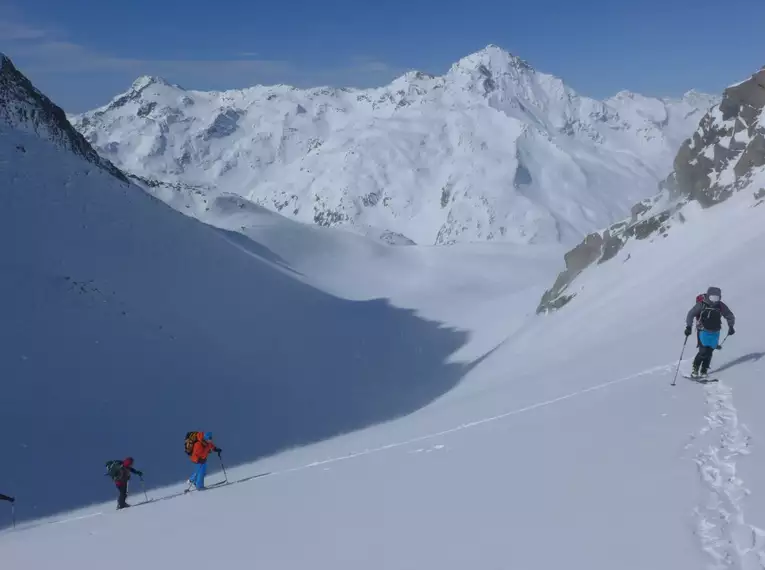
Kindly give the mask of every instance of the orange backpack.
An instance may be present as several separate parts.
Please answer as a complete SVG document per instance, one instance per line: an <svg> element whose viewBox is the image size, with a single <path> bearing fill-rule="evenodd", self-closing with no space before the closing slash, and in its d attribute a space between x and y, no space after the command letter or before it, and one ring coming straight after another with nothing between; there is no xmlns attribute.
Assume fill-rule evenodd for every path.
<svg viewBox="0 0 765 570"><path fill-rule="evenodd" d="M194 446L197 441L199 441L198 432L199 431L187 432L185 439L185 453L190 456L192 455Z"/></svg>

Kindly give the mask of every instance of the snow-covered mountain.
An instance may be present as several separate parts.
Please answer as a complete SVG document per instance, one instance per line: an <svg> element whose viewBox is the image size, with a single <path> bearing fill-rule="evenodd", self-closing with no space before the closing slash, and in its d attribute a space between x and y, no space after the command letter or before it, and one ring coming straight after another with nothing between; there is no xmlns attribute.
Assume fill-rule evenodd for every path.
<svg viewBox="0 0 765 570"><path fill-rule="evenodd" d="M543 253L558 249L504 244L459 244L451 248L391 247L344 231L298 224L235 196L217 196L207 213L240 232L212 228L176 212L49 136L53 123L10 125L0 109L0 245L0 323L0 432L4 437L0 492L17 496L18 529L11 531L11 506L0 500L0 556L4 568L153 569L182 567L358 570L495 568L621 570L765 567L765 428L761 425L765 355L759 326L765 318L761 253L765 248L764 209L751 200L760 166L753 165L748 185L711 209L692 199L666 239L629 240L618 254L625 263L606 262L580 275L576 301L542 318L533 309L553 268ZM682 340L682 319L697 292L714 282L738 316L737 333L712 360L720 381L704 385L682 379L671 387ZM213 457L206 492L182 494L191 466L180 447L183 433L197 428L213 430L228 471ZM756 84L727 96L727 110L698 139L726 128L758 138ZM148 500L136 478L130 484L131 509L114 511L114 486L102 475L103 461L131 454L145 476ZM717 163L721 173L741 162L740 158Z"/></svg>
<svg viewBox="0 0 765 570"><path fill-rule="evenodd" d="M691 218L697 227L703 226L705 218L699 211L720 204L738 192L743 192L747 195L742 200L753 208L765 203L765 68L747 79L726 89L721 102L706 114L691 137L683 143L674 160L674 170L662 184L660 193L633 206L630 217L598 232L589 235L565 256L566 269L558 277L555 283L545 294L538 308L539 312L560 308L575 296L576 292L572 286L580 273L595 263L601 264L618 256L626 262L633 254L621 252L627 243L635 240L653 243L671 235L671 228L688 223ZM645 251L638 246L636 251Z"/></svg>
<svg viewBox="0 0 765 570"><path fill-rule="evenodd" d="M625 92L603 102L580 96L556 77L536 71L520 59L492 45L455 63L443 77L412 71L381 88L367 90L324 88L301 90L282 85L223 92L189 91L155 77L140 77L129 90L101 108L72 118L74 124L100 153L131 174L175 188L174 206L203 220L211 199L231 193L297 220L326 226L351 225L359 231L402 235L423 244L494 240L518 243L571 243L625 215L631 203L650 195L671 169L671 158L716 98L691 91L679 100L649 98Z"/></svg>

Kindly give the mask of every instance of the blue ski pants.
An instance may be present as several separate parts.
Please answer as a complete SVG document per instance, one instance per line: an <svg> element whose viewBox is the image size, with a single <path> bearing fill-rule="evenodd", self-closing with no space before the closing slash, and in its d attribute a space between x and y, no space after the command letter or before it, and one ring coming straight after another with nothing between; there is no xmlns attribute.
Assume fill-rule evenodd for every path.
<svg viewBox="0 0 765 570"><path fill-rule="evenodd" d="M205 483L205 479L207 468L207 462L197 463L195 470L189 480L193 484L194 484L198 490L204 489Z"/></svg>
<svg viewBox="0 0 765 570"><path fill-rule="evenodd" d="M701 330L699 334L699 341L702 346L711 348L716 349L719 343L720 335L720 331L712 332L704 330Z"/></svg>

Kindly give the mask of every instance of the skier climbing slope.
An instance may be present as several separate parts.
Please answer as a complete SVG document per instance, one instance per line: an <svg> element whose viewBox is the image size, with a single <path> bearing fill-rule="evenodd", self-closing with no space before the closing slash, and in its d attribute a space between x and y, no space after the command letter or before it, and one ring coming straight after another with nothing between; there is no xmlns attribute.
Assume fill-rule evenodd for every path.
<svg viewBox="0 0 765 570"><path fill-rule="evenodd" d="M106 475L110 476L114 483L117 489L119 494L118 498L117 509L121 509L131 506L126 502L128 493L128 487L131 476L133 473L143 478L143 472L133 467L134 460L132 457L128 457L123 460L115 460L107 461L105 465L107 470Z"/></svg>
<svg viewBox="0 0 765 570"><path fill-rule="evenodd" d="M686 320L685 337L691 336L693 322L697 321L699 348L698 352L693 362L692 377L707 376L713 354L720 344L720 332L722 328L722 318L728 322L728 335L735 335L735 315L721 299L722 291L717 287L709 287L703 299L695 304L687 314Z"/></svg>
<svg viewBox="0 0 765 570"><path fill-rule="evenodd" d="M205 480L207 469L207 460L211 452L216 452L220 458L223 449L216 446L212 441L213 435L209 430L208 432L188 432L186 439L187 442L186 447L188 448L190 442L190 449L188 452L191 460L196 466L193 473L189 479L189 483L195 486L197 490L205 490Z"/></svg>

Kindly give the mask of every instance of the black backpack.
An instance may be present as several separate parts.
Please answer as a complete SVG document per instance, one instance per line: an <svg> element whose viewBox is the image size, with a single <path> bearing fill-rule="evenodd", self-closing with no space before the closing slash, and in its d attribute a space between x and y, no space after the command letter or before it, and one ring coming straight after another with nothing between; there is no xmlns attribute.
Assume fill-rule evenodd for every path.
<svg viewBox="0 0 765 570"><path fill-rule="evenodd" d="M120 474L123 467L123 462L120 460L107 461L105 465L107 470L106 474L115 481Z"/></svg>
<svg viewBox="0 0 765 570"><path fill-rule="evenodd" d="M720 331L722 328L722 324L721 303L716 306L706 304L703 304L701 313L699 319L702 329L707 331L714 332Z"/></svg>

